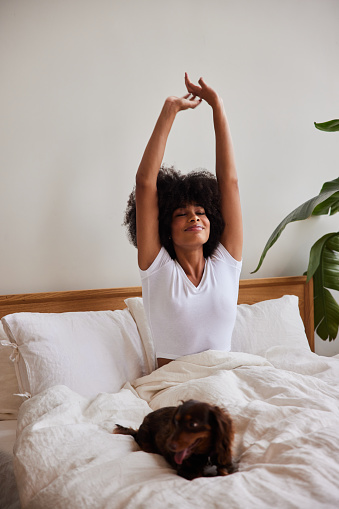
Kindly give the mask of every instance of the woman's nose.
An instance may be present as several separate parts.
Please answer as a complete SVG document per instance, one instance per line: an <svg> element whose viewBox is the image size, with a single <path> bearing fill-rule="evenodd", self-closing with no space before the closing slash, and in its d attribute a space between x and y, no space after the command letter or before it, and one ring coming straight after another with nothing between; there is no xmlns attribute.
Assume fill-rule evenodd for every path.
<svg viewBox="0 0 339 509"><path fill-rule="evenodd" d="M194 212L193 211L189 219L191 222L194 221L199 221L200 219L198 215Z"/></svg>

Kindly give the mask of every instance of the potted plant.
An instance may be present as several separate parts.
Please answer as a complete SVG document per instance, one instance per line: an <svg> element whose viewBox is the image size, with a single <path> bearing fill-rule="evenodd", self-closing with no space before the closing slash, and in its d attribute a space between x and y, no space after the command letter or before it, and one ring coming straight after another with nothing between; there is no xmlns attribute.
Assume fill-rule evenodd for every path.
<svg viewBox="0 0 339 509"><path fill-rule="evenodd" d="M339 318L339 306L330 290L339 290L339 231L326 234L322 237L311 247L308 266L306 273L308 282L313 276L314 284L314 310L315 332L324 340L333 340L338 336ZM334 180L324 183L319 194L301 205L290 213L277 227L271 235L266 244L261 256L257 267L253 273L259 270L268 251L278 239L284 229L289 223L306 219L311 216L326 215L333 215L339 211L339 177ZM329 132L339 131L339 119L315 124L315 128Z"/></svg>

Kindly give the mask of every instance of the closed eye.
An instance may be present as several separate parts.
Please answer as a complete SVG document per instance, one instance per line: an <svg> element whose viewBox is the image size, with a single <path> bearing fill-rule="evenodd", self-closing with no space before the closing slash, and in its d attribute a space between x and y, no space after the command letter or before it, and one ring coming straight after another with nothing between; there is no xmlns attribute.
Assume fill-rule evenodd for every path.
<svg viewBox="0 0 339 509"><path fill-rule="evenodd" d="M198 214L204 215L206 212L204 207L202 206L197 206L195 209L195 213Z"/></svg>
<svg viewBox="0 0 339 509"><path fill-rule="evenodd" d="M187 215L187 212L177 212L179 213L175 213L175 217L183 216ZM195 211L194 213L197 215L206 215L205 211Z"/></svg>

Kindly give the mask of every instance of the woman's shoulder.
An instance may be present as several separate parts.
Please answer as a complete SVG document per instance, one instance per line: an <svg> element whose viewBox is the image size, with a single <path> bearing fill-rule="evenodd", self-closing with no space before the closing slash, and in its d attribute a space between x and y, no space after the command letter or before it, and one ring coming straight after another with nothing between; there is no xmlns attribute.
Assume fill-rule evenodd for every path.
<svg viewBox="0 0 339 509"><path fill-rule="evenodd" d="M142 279L149 276L167 264L172 263L174 263L174 260L173 260L164 246L161 246L160 250L156 257L149 267L145 270L139 269L140 274Z"/></svg>
<svg viewBox="0 0 339 509"><path fill-rule="evenodd" d="M212 263L214 262L218 262L218 261L227 263L227 264L232 266L237 269L241 270L242 264L242 260L240 261L236 260L220 242L215 249L210 257Z"/></svg>

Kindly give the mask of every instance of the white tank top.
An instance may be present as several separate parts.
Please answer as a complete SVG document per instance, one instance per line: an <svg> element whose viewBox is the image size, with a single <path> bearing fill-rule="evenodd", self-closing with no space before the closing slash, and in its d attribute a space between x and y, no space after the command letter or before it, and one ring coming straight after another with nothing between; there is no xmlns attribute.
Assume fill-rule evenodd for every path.
<svg viewBox="0 0 339 509"><path fill-rule="evenodd" d="M229 351L231 347L231 339L236 317L237 304L240 274L242 263L234 259L220 243L212 256L206 259L203 275L200 284L196 287L188 278L183 269L177 261L172 260L166 249L162 247L158 255L150 267L144 271L140 270L141 275L144 306L151 330L157 357L171 359L200 352L210 349L214 350Z"/></svg>

